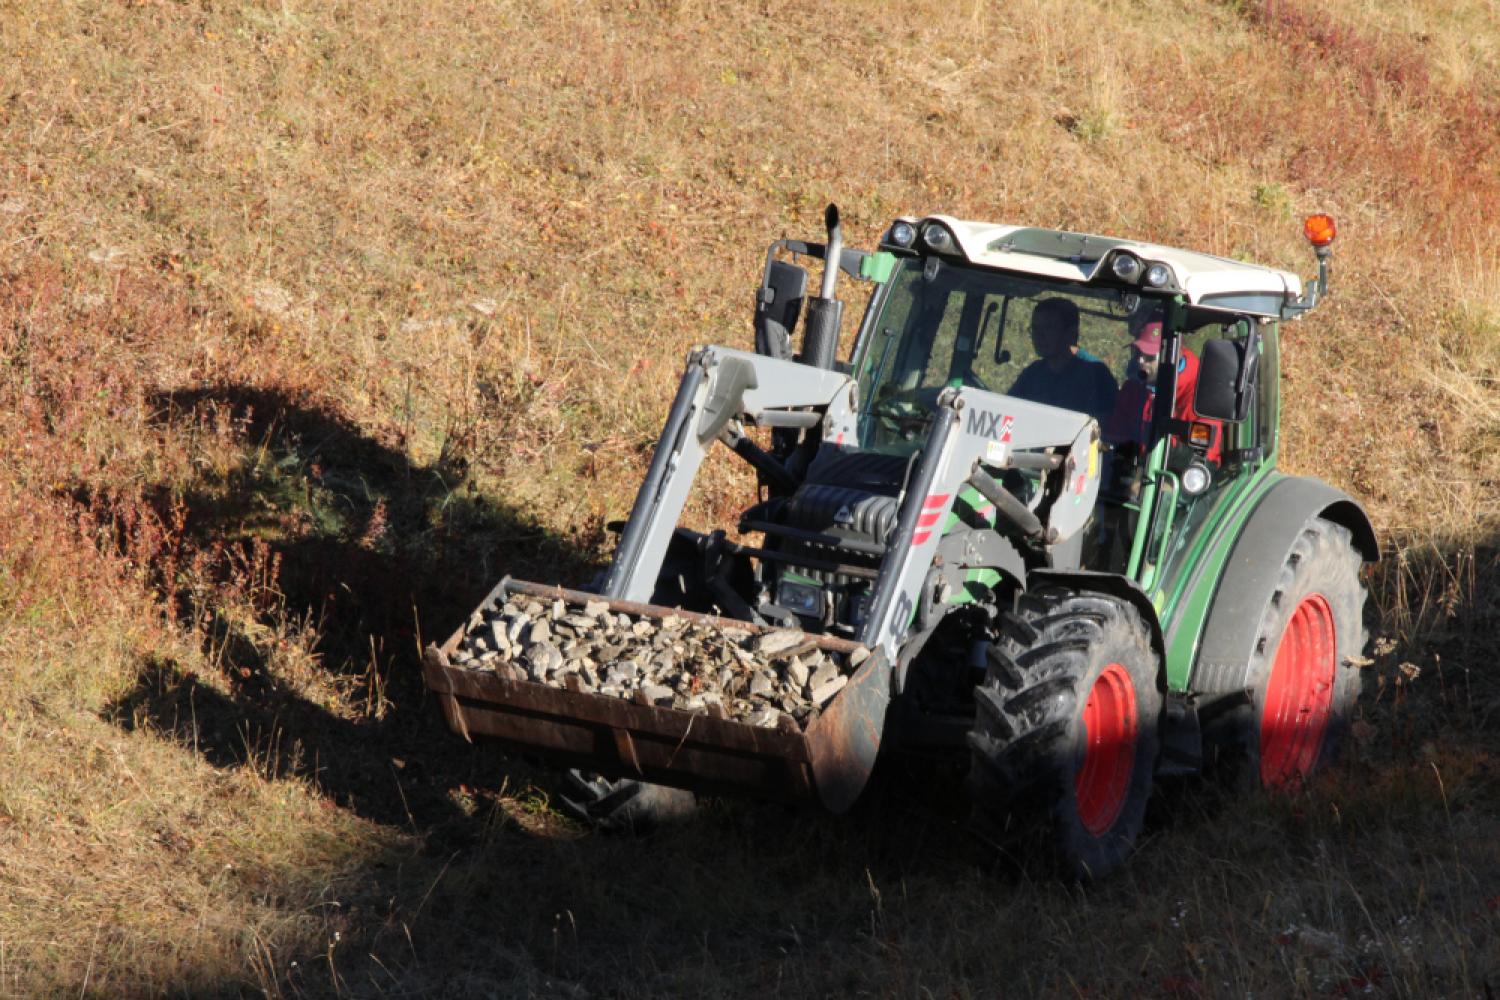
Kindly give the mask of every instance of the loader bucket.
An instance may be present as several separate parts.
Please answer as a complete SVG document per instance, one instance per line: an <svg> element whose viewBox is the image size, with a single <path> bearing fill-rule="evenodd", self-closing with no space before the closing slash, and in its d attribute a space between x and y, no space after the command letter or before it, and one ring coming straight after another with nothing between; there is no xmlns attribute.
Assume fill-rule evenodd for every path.
<svg viewBox="0 0 1500 1000"><path fill-rule="evenodd" d="M748 792L781 800L816 800L835 814L849 809L862 790L876 759L890 694L890 664L878 649L862 662L833 700L799 726L787 716L773 729L723 717L643 704L578 689L559 689L533 681L509 679L490 669L459 666L453 659L466 630L462 626L444 644L427 646L422 660L425 685L437 695L448 727L468 739L483 737L566 764L583 767L613 777L629 777L706 792ZM746 622L623 600L606 601L611 612L661 620L669 615L706 625L753 633L769 630ZM488 595L480 609L496 607L515 594L579 605L604 600L595 594L506 579ZM860 644L833 637L808 636L808 640L826 652L848 655Z"/></svg>

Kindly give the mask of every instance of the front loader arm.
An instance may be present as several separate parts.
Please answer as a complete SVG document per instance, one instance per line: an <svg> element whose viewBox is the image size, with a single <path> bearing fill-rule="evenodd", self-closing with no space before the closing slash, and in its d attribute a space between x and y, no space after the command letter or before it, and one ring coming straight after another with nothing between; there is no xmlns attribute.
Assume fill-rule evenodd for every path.
<svg viewBox="0 0 1500 1000"><path fill-rule="evenodd" d="M861 639L868 647L881 649L891 664L899 663L901 648L913 625L956 496L981 473L1012 468L1037 468L1038 449L1054 449L1046 458L1052 474L1060 474L1060 487L1040 499L1043 541L1050 549L1061 550L1084 528L1093 510L1099 487L1098 422L1083 414L970 388L945 391L938 399L932 427L902 500L896 527L888 546Z"/></svg>
<svg viewBox="0 0 1500 1000"><path fill-rule="evenodd" d="M939 398L930 432L902 496L899 515L879 572L860 640L894 666L910 629L956 495L980 471L1024 467L1038 449L1051 449L1063 485L1038 503L1047 545L1059 550L1082 530L1093 510L1099 483L1098 424L1086 415L968 387L945 391ZM839 444L856 439L851 377L837 372L721 347L708 347L692 354L602 590L606 597L643 602L651 599L668 547L708 446L736 421L787 427L820 426L824 441Z"/></svg>
<svg viewBox="0 0 1500 1000"><path fill-rule="evenodd" d="M847 374L717 346L692 352L646 476L639 491L605 581L603 593L612 598L643 602L650 601L670 542L707 449L733 422L742 421L768 426L804 427L821 425L825 441L853 440L855 432L850 393L853 381Z"/></svg>

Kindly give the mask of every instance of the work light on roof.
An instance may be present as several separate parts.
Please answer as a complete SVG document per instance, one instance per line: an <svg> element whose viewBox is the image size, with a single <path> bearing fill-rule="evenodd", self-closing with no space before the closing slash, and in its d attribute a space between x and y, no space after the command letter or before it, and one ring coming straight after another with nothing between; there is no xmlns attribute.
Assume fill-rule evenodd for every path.
<svg viewBox="0 0 1500 1000"><path fill-rule="evenodd" d="M1112 270L1116 277L1125 282L1135 282L1139 278L1142 268L1141 261L1132 254L1122 252L1115 256L1112 263Z"/></svg>
<svg viewBox="0 0 1500 1000"><path fill-rule="evenodd" d="M1167 285L1172 277L1171 271L1164 263L1153 263L1146 271L1146 283L1153 287L1163 287Z"/></svg>
<svg viewBox="0 0 1500 1000"><path fill-rule="evenodd" d="M916 230L912 224L904 221L897 221L890 229L890 241L894 244L901 247L910 247L916 239Z"/></svg>
<svg viewBox="0 0 1500 1000"><path fill-rule="evenodd" d="M954 242L952 235L945 227L937 223L929 223L924 227L922 235L924 243L931 249L938 252L945 252L953 248Z"/></svg>

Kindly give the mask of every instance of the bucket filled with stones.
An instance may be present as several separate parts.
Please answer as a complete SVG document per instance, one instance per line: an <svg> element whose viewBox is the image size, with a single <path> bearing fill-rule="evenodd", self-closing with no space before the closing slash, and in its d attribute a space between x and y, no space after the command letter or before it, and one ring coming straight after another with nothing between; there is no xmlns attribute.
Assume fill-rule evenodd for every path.
<svg viewBox="0 0 1500 1000"><path fill-rule="evenodd" d="M457 667L494 671L504 678L628 700L637 703L727 718L769 728L792 722L800 727L835 697L869 653L862 645L845 654L821 648L809 634L793 629L762 631L706 624L677 615L658 617L613 611L604 600L578 604L515 595L479 610L471 618L450 661Z"/></svg>

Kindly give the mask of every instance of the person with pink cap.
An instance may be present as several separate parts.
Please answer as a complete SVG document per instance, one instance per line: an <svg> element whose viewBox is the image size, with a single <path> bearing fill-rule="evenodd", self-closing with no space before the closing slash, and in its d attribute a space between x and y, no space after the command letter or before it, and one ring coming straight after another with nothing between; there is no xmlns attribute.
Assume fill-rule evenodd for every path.
<svg viewBox="0 0 1500 1000"><path fill-rule="evenodd" d="M1162 321L1153 317L1141 326L1131 344L1132 358L1129 369L1134 377L1128 378L1116 398L1114 408L1104 427L1104 439L1116 444L1134 443L1144 445L1148 441L1155 397L1162 337ZM1173 411L1174 418L1191 421L1199 420L1193 402L1200 362L1192 351L1184 347L1180 353ZM1220 460L1222 447L1216 427L1207 457L1213 461Z"/></svg>

